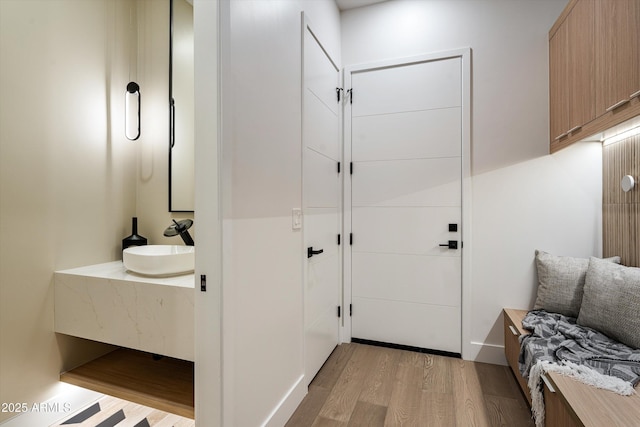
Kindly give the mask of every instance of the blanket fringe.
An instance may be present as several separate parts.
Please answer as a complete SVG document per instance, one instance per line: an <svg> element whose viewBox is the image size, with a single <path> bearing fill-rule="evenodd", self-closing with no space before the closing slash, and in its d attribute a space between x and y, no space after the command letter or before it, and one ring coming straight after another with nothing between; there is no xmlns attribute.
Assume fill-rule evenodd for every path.
<svg viewBox="0 0 640 427"><path fill-rule="evenodd" d="M583 383L602 389L608 390L618 394L628 396L636 393L632 384L619 378L602 374L584 365L579 365L569 361L562 361L561 364L554 363L544 360L539 360L531 369L529 375L528 384L532 400L532 414L537 427L544 427L545 411L544 406L542 382L541 375L547 372L555 372L565 376L571 377Z"/></svg>

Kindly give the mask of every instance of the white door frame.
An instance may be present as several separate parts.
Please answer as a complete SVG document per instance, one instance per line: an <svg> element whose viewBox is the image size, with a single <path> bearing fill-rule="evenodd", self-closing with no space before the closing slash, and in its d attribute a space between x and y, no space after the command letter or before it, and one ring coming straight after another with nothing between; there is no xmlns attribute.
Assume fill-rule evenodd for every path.
<svg viewBox="0 0 640 427"><path fill-rule="evenodd" d="M222 240L220 175L221 111L219 101L221 78L219 70L220 58L220 24L225 22L219 2L196 0L194 4L194 43L195 55L198 59L194 68L195 96L195 221L198 226L197 249L195 256L194 319L195 355L195 418L199 426L223 426L222 361ZM205 276L206 292L201 287L201 276Z"/></svg>
<svg viewBox="0 0 640 427"><path fill-rule="evenodd" d="M343 78L345 94L351 87L353 73L420 62L457 58L461 58L462 74L462 213L461 240L464 244L462 251L462 280L461 323L462 327L461 346L463 359L470 359L473 352L473 345L470 341L471 331L470 315L471 287L471 250L472 245L471 220L472 181L471 176L471 48L437 52L415 56L405 57L349 66L345 67L343 71ZM343 140L345 172L352 161L351 149L352 145L351 134L352 130L351 109L350 97L345 97L344 101L343 124L344 135ZM351 209L352 185L351 175L344 174L343 224L345 245L352 230L352 213ZM351 250L344 250L343 274L344 278L344 292L345 320L352 297L352 285ZM342 334L343 342L349 342L352 336L351 321L344 321ZM354 88L354 101L357 102L358 97L357 88Z"/></svg>

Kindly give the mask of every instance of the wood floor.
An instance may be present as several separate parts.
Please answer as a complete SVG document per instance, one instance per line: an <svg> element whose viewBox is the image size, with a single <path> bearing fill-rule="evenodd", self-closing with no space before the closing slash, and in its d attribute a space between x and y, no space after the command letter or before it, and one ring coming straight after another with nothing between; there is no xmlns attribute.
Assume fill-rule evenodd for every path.
<svg viewBox="0 0 640 427"><path fill-rule="evenodd" d="M195 423L193 419L186 418L176 415L110 396L104 396L100 400L78 412L70 415L51 427L163 427L195 427Z"/></svg>
<svg viewBox="0 0 640 427"><path fill-rule="evenodd" d="M194 419L194 363L166 357L155 360L151 354L129 349L119 349L106 355L65 373L60 376L61 381L164 411Z"/></svg>
<svg viewBox="0 0 640 427"><path fill-rule="evenodd" d="M309 387L309 392L285 427L312 426L316 427L361 426L365 427L388 426L439 426L454 427L507 426L512 427L533 426L528 405L508 367L466 361L445 357L359 344L342 344L336 348Z"/></svg>
<svg viewBox="0 0 640 427"><path fill-rule="evenodd" d="M411 426L421 427L438 426L455 427L534 426L526 401L508 367L466 361L440 356L352 343L338 346L310 385L309 392L285 427L344 427ZM122 349L62 375L60 380L131 401L107 400L103 406L119 411L122 410L129 420L146 417L149 426L193 425L184 420L176 424L175 416L140 406L146 406L193 419L193 364L169 358L153 360L150 354Z"/></svg>

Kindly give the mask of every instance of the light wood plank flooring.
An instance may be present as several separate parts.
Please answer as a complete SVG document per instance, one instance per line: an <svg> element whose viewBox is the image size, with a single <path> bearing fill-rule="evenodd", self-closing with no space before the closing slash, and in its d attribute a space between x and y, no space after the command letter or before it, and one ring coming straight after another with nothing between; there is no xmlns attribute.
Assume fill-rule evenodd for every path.
<svg viewBox="0 0 640 427"><path fill-rule="evenodd" d="M194 419L194 363L166 357L156 360L148 353L123 348L117 350L70 371L61 374L60 380L71 384L185 417Z"/></svg>
<svg viewBox="0 0 640 427"><path fill-rule="evenodd" d="M310 385L308 394L285 427L361 426L365 427L386 426L443 426L450 427L511 426L533 426L529 409L514 377L508 367L474 362L407 351L357 344L343 344L337 347Z"/></svg>
<svg viewBox="0 0 640 427"><path fill-rule="evenodd" d="M92 427L101 426L134 427L195 427L194 419L190 419L120 399L110 396L105 396L95 403L82 410L70 415L50 427Z"/></svg>

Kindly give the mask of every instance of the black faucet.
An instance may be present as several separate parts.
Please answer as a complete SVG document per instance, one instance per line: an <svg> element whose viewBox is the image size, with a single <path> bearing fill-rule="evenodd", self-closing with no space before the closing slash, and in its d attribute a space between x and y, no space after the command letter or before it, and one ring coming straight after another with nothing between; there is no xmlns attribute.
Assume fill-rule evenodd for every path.
<svg viewBox="0 0 640 427"><path fill-rule="evenodd" d="M187 246L194 246L194 242L191 236L187 230L192 226L193 222L191 219L185 219L177 222L174 218L173 224L168 227L164 232L164 236L171 237L179 235Z"/></svg>

